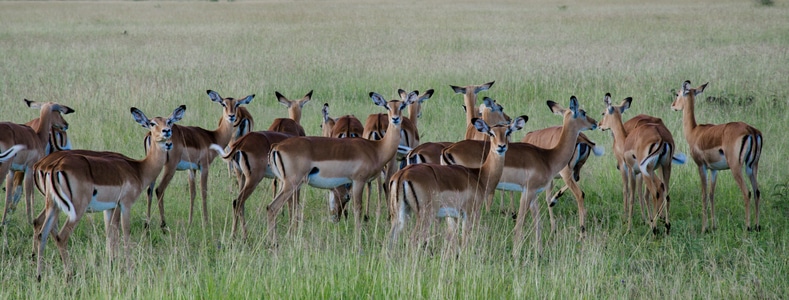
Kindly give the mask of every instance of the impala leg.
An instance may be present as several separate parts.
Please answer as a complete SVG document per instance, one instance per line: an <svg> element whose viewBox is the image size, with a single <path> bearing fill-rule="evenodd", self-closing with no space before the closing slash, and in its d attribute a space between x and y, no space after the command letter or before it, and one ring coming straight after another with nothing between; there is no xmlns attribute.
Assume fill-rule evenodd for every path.
<svg viewBox="0 0 789 300"><path fill-rule="evenodd" d="M706 167L699 165L698 170L700 178L701 184L702 206L702 226L701 233L706 232L708 223L707 217L708 209L707 181Z"/></svg>
<svg viewBox="0 0 789 300"><path fill-rule="evenodd" d="M13 205L11 207L11 212L17 206L23 195L24 189L23 191L24 181L24 173L20 172L13 172L13 184L14 190L12 200Z"/></svg>
<svg viewBox="0 0 789 300"><path fill-rule="evenodd" d="M206 163L200 168L201 180L200 182L201 184L202 210L203 214L203 226L209 226L209 220L207 204L208 190L208 184L209 172L210 164Z"/></svg>
<svg viewBox="0 0 789 300"><path fill-rule="evenodd" d="M628 209L629 194L630 192L628 188L629 184L630 177L629 179L628 167L623 162L618 169L619 169L622 181L622 186L623 208L623 221L626 221Z"/></svg>
<svg viewBox="0 0 789 300"><path fill-rule="evenodd" d="M158 205L160 214L161 222L160 226L166 234L165 230L166 226L164 204L164 197L165 191L168 186L173 178L176 171L175 168L175 164L169 162L164 168L164 174L156 189L156 194L158 201Z"/></svg>
<svg viewBox="0 0 789 300"><path fill-rule="evenodd" d="M364 185L364 181L353 181L352 186L352 194L353 210L355 222L355 236L357 245L361 250L361 245L362 223L363 222L362 215L362 198Z"/></svg>
<svg viewBox="0 0 789 300"><path fill-rule="evenodd" d="M524 236L523 232L523 228L527 212L531 209L531 199L537 197L532 190L526 189L521 195L519 208L518 213L516 219L513 240L513 257L516 261L519 260Z"/></svg>
<svg viewBox="0 0 789 300"><path fill-rule="evenodd" d="M195 182L196 170L191 169L189 170L188 171L188 182L190 197L190 208L188 221L188 225L191 226L193 218L194 206L194 204L196 196L196 191Z"/></svg>
<svg viewBox="0 0 789 300"><path fill-rule="evenodd" d="M580 229L581 233L580 234L582 238L585 237L586 230L585 223L585 219L587 212L584 204L585 199L585 195L578 184L578 182L573 175L572 169L568 168L564 168L560 173L561 177L565 183L565 187L562 188L562 192L568 188L570 189L577 202L579 218Z"/></svg>
<svg viewBox="0 0 789 300"><path fill-rule="evenodd" d="M710 170L710 188L708 192L709 201L710 209L710 222L711 230L715 230L717 227L715 213L715 192L717 180L718 170Z"/></svg>
<svg viewBox="0 0 789 300"><path fill-rule="evenodd" d="M641 175L640 174L635 176L635 184L636 190L634 191L636 199L638 199L642 220L645 224L649 224L649 216L651 215L649 207L647 204L647 194L645 193L644 186L645 184Z"/></svg>
<svg viewBox="0 0 789 300"><path fill-rule="evenodd" d="M276 218L287 201L291 200L295 191L299 188L301 181L296 183L289 181L283 181L281 189L277 194L273 201L267 206L267 236L272 245L277 245L276 226Z"/></svg>
<svg viewBox="0 0 789 300"><path fill-rule="evenodd" d="M8 214L13 210L12 205L12 196L13 192L11 188L10 188L13 184L13 172L10 171L10 164L6 163L4 164L0 164L0 168L2 168L3 172L6 176L5 184L6 188L5 206L3 215L1 225L6 225L8 218Z"/></svg>
<svg viewBox="0 0 789 300"><path fill-rule="evenodd" d="M554 185L553 179L552 178L545 189L545 192L546 200L548 208L550 225L551 226L550 233L555 233L556 231L556 222L555 217L552 206L550 200L551 195Z"/></svg>
<svg viewBox="0 0 789 300"><path fill-rule="evenodd" d="M42 262L47 239L52 230L55 221L55 217L58 213L56 205L48 205L36 220L40 220L40 222L34 223L34 227L33 250L36 257L37 269L37 281L40 282L41 278Z"/></svg>
<svg viewBox="0 0 789 300"><path fill-rule="evenodd" d="M237 229L241 224L243 237L245 240L247 237L245 214L245 203L247 200L255 190L258 185L261 181L263 177L262 175L254 174L250 174L247 179L238 196L233 202L233 220L231 236L236 236Z"/></svg>
<svg viewBox="0 0 789 300"><path fill-rule="evenodd" d="M34 181L34 171L32 168L28 168L24 175L24 180L23 178L24 186L24 192L26 200L26 215L28 220L28 224L33 224L33 213Z"/></svg>
<svg viewBox="0 0 789 300"><path fill-rule="evenodd" d="M750 180L754 195L755 221L755 231L761 231L759 219L760 214L759 210L760 204L760 191L759 186L757 181L758 165L758 161L753 164L752 168L748 168L746 165L746 172L748 175Z"/></svg>
<svg viewBox="0 0 789 300"><path fill-rule="evenodd" d="M120 210L120 223L123 236L123 246L124 250L123 254L127 268L131 271L133 270L133 266L131 256L130 247L131 249L130 232L131 225L130 214L130 208L125 206L121 204L116 210Z"/></svg>
<svg viewBox="0 0 789 300"><path fill-rule="evenodd" d="M119 234L120 217L120 206L113 209L103 211L104 217L105 228L106 242L106 249L107 253L108 261L112 262L117 255L118 238Z"/></svg>
<svg viewBox="0 0 789 300"><path fill-rule="evenodd" d="M670 180L672 169L671 165L671 161L667 161L665 164L661 165L661 174L663 178L665 198L665 212L666 234L670 234L670 229L671 227L669 219L670 204L671 204L669 188L670 190Z"/></svg>
<svg viewBox="0 0 789 300"><path fill-rule="evenodd" d="M399 234L402 230L404 228L406 215L406 205L404 200L398 199L397 195L398 193L391 189L390 198L390 203L392 203L393 208L390 219L391 223L390 238L389 244L389 248L392 249L397 242L399 237Z"/></svg>
<svg viewBox="0 0 789 300"><path fill-rule="evenodd" d="M151 221L151 211L153 195L155 184L155 180L150 183L150 184L147 189L146 193L147 199L147 206L146 217L144 225L144 228L147 229L149 228L149 224Z"/></svg>
<svg viewBox="0 0 789 300"><path fill-rule="evenodd" d="M67 278L71 276L72 272L70 268L71 265L67 248L67 244L68 240L74 229L77 223L77 221L81 219L82 215L78 210L77 212L75 221L68 220L55 237L57 246L60 252L61 259L64 265L64 273ZM58 213L56 209L53 213L54 214ZM56 221L57 217L52 218ZM42 252L40 256L44 253ZM43 241L42 246L43 248Z"/></svg>
<svg viewBox="0 0 789 300"><path fill-rule="evenodd" d="M751 226L750 201L751 196L747 186L746 185L742 172L742 166L738 164L734 165L730 165L731 167L732 174L737 185L740 189L745 207L745 223L747 232L752 230Z"/></svg>

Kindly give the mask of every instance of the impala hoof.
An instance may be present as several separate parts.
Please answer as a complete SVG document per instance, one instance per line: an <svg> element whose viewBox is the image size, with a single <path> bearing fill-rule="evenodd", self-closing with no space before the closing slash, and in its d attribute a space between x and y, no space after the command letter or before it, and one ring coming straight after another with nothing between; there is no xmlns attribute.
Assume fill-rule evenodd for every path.
<svg viewBox="0 0 789 300"><path fill-rule="evenodd" d="M756 225L755 229L758 233L759 232L761 231L761 226L760 225Z"/></svg>
<svg viewBox="0 0 789 300"><path fill-rule="evenodd" d="M666 223L665 225L666 229L666 234L669 235L670 235L671 224L670 223Z"/></svg>

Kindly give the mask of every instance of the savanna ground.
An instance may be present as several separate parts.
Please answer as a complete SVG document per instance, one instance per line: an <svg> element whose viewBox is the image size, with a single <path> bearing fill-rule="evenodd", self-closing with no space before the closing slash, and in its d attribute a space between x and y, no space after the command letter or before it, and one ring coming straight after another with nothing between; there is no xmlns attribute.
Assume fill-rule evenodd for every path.
<svg viewBox="0 0 789 300"><path fill-rule="evenodd" d="M401 249L385 255L382 251L389 225L385 216L365 222L361 252L353 246L353 219L329 223L324 191L305 187L302 198L305 208L303 226L273 250L265 240L265 207L272 198L268 179L247 203L250 237L246 242L230 238L231 202L236 193L223 163L212 163L209 191L210 224L188 224L187 174L179 172L167 192L169 232L143 230L145 203L143 195L133 209L131 268L107 261L101 213L82 220L68 243L76 276L66 282L58 253L51 239L46 251L43 283L35 282L35 264L31 262L32 227L25 222L21 205L3 232L0 253L0 298L637 298L784 298L789 292L786 282L789 246L789 184L785 163L789 61L789 9L785 2L725 1L456 1L439 0L402 2L366 1L157 2L0 2L0 120L23 123L38 115L21 100L58 101L77 110L67 117L74 148L116 151L138 159L143 156L142 138L146 132L130 119L129 106L141 108L148 116L165 115L182 103L188 110L180 124L215 128L221 110L204 93L211 88L227 98L257 94L248 106L259 130L267 128L273 118L286 116L285 109L275 101L274 90L295 99L314 89L313 101L306 105L302 122L308 134L319 135L322 103L329 102L332 115L354 114L360 118L383 111L366 97L372 90L394 99L398 88L437 91L425 106L419 126L423 141L459 141L465 129L461 98L448 87L497 81L491 90L480 93L502 102L510 115L529 115L525 130L513 136L519 140L526 131L560 124L560 118L549 113L544 101L551 99L565 105L572 94L596 119L603 110L602 96L609 91L617 101L632 95L633 107L624 117L645 113L662 118L674 135L680 151L687 153L679 113L669 110L673 91L685 80L710 84L697 101L697 119L702 123L745 121L763 131L765 140L759 177L762 193L761 233L745 231L743 202L729 171L720 173L716 197L717 230L702 235L699 178L694 163L675 167L671 184L672 236L655 236L636 215L633 232L625 233L619 176L610 150L611 134L597 131L586 134L608 151L603 157L591 157L582 173L581 185L586 194L588 236L580 241L576 204L568 193L557 206L558 232L544 235L545 252L535 255L531 234L518 262L511 257L513 221L496 209L484 213L476 240L455 259L441 255L441 236L436 236L432 254ZM284 237L288 217L279 217L278 234ZM546 207L542 201L543 233L548 231ZM43 197L36 195L36 213L43 207Z"/></svg>

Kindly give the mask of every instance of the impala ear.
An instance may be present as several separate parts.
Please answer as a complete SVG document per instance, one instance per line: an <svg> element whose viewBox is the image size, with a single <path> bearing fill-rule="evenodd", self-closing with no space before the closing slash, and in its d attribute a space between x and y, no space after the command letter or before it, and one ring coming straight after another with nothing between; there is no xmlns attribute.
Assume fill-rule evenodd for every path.
<svg viewBox="0 0 789 300"><path fill-rule="evenodd" d="M486 83L475 88L474 93L476 94L482 91L488 90L495 82L496 81L492 81L487 83Z"/></svg>
<svg viewBox="0 0 789 300"><path fill-rule="evenodd" d="M682 89L682 94L683 96L687 96L691 88L690 86L691 82L688 80L687 80L682 84L681 91Z"/></svg>
<svg viewBox="0 0 789 300"><path fill-rule="evenodd" d="M490 128L488 125L483 119L479 118L474 118L470 121L478 131L481 132L485 133L490 134Z"/></svg>
<svg viewBox="0 0 789 300"><path fill-rule="evenodd" d="M607 106L611 106L611 95L610 93L606 93L603 100L606 105Z"/></svg>
<svg viewBox="0 0 789 300"><path fill-rule="evenodd" d="M409 105L413 103L418 101L418 97L419 93L418 90L415 90L409 93L408 94L406 99L405 102Z"/></svg>
<svg viewBox="0 0 789 300"><path fill-rule="evenodd" d="M218 93L212 90L207 90L207 93L209 97L212 101L221 103L223 99L222 98Z"/></svg>
<svg viewBox="0 0 789 300"><path fill-rule="evenodd" d="M136 122L146 129L150 129L150 124L149 120L142 111L135 107L131 107L130 111L135 122Z"/></svg>
<svg viewBox="0 0 789 300"><path fill-rule="evenodd" d="M250 94L252 95L249 95L245 98L236 102L236 107L243 104L245 105L251 102L252 100L255 96L255 94Z"/></svg>
<svg viewBox="0 0 789 300"><path fill-rule="evenodd" d="M484 97L483 100L483 104L484 106L489 108L492 110L496 109L495 108L494 100L488 97Z"/></svg>
<svg viewBox="0 0 789 300"><path fill-rule="evenodd" d="M59 105L59 110L61 114L69 114L75 112L75 110L67 106L61 105Z"/></svg>
<svg viewBox="0 0 789 300"><path fill-rule="evenodd" d="M624 113L625 111L631 107L632 101L633 100L632 97L629 97L625 98L620 106L620 113Z"/></svg>
<svg viewBox="0 0 789 300"><path fill-rule="evenodd" d="M311 100L313 92L313 90L310 90L300 102L299 100L299 106L302 107Z"/></svg>
<svg viewBox="0 0 789 300"><path fill-rule="evenodd" d="M370 92L369 95L374 103L375 104L379 106L382 106L388 109L389 109L387 102L381 95L375 92Z"/></svg>
<svg viewBox="0 0 789 300"><path fill-rule="evenodd" d="M328 103L324 103L322 110L323 120L324 123L328 122L329 118L329 105Z"/></svg>
<svg viewBox="0 0 789 300"><path fill-rule="evenodd" d="M708 84L709 83L705 83L695 89L695 95L693 96L703 93L704 90Z"/></svg>
<svg viewBox="0 0 789 300"><path fill-rule="evenodd" d="M510 124L509 129L507 134L509 135L511 133L515 131L521 130L525 125L528 120L528 116L527 115L523 115L514 119Z"/></svg>
<svg viewBox="0 0 789 300"><path fill-rule="evenodd" d="M277 91L275 91L275 96L280 104L281 104L289 108L291 104L291 101L289 100L280 93Z"/></svg>
<svg viewBox="0 0 789 300"><path fill-rule="evenodd" d="M577 99L574 95L572 96L571 96L568 108L573 113L573 117L577 117L579 114L579 104Z"/></svg>
<svg viewBox="0 0 789 300"><path fill-rule="evenodd" d="M24 100L26 104L29 108L38 109L40 109L40 103L37 102L32 100L24 99Z"/></svg>
<svg viewBox="0 0 789 300"><path fill-rule="evenodd" d="M559 115L563 115L566 109L564 108L559 104L551 100L547 100L546 103L551 111L555 114Z"/></svg>
<svg viewBox="0 0 789 300"><path fill-rule="evenodd" d="M466 92L466 88L464 87L462 87L450 85L454 92L460 94L465 94Z"/></svg>
<svg viewBox="0 0 789 300"><path fill-rule="evenodd" d="M428 89L418 100L418 102L421 103L431 98L434 92L434 90L432 89Z"/></svg>
<svg viewBox="0 0 789 300"><path fill-rule="evenodd" d="M186 110L186 106L185 105L181 105L173 111L172 115L168 118L168 123L172 124L182 119Z"/></svg>
<svg viewBox="0 0 789 300"><path fill-rule="evenodd" d="M398 94L401 98L401 100L405 101L407 99L408 93L408 92L402 89L398 89Z"/></svg>

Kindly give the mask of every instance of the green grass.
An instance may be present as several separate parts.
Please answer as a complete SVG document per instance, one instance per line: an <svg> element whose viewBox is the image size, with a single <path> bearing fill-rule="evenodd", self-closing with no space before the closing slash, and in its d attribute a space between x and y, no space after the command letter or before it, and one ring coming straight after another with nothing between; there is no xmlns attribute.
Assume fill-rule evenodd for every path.
<svg viewBox="0 0 789 300"><path fill-rule="evenodd" d="M223 163L214 162L209 179L210 225L187 228L188 203L186 174L178 172L166 195L170 233L143 230L144 196L133 208L131 267L107 262L101 213L82 220L68 243L76 276L66 283L55 245L48 243L43 282L38 284L30 257L32 231L19 208L4 231L0 258L0 298L664 298L782 298L789 293L787 286L789 239L786 169L782 159L789 149L786 139L789 60L789 10L784 2L765 7L750 1L570 1L491 1L481 2L439 0L411 2L326 1L298 2L0 2L0 120L23 123L37 116L21 100L57 101L77 110L67 118L75 148L116 151L135 158L143 157L142 138L145 133L129 116L129 106L141 108L149 117L169 114L178 104L188 105L182 124L215 128L221 110L204 93L210 88L227 97L257 96L248 106L260 131L287 112L274 98L274 90L294 99L314 89L313 101L305 106L302 122L308 134L318 135L322 103L329 102L332 115L353 114L361 118L382 111L366 97L371 90L395 99L397 88L437 91L425 105L420 127L423 141L459 140L465 131L461 98L448 87L497 81L484 95L498 100L510 115L529 115L525 131L561 124L559 117L550 114L544 102L549 99L565 104L573 94L595 118L603 110L602 96L609 91L616 101L632 95L634 107L624 117L644 113L661 117L673 133L680 151L688 154L681 128L681 114L670 110L671 92L685 80L710 83L695 107L699 123L745 121L764 132L765 141L759 178L763 197L760 234L744 230L744 206L729 171L720 173L716 197L717 231L701 235L699 180L694 164L675 167L672 178L672 236L657 238L637 219L632 233L624 233L619 176L610 149L611 135L594 131L587 135L608 149L606 156L590 158L579 182L586 193L588 237L579 241L577 212L571 196L565 196L556 208L558 232L544 235L545 252L540 258L532 252L533 235L526 236L526 249L518 263L511 258L513 221L495 211L484 214L476 239L457 259L442 256L442 237L437 235L429 253L407 251L381 252L389 227L385 217L365 223L361 254L353 245L353 220L329 223L324 190L304 189L304 222L296 234L282 239L278 250L269 249L265 240L265 207L272 198L268 179L247 203L250 237L246 242L230 238L230 204L235 195ZM277 234L284 237L287 217L280 217ZM36 212L43 207L41 195L36 196ZM543 233L548 231L547 216L543 215Z"/></svg>

